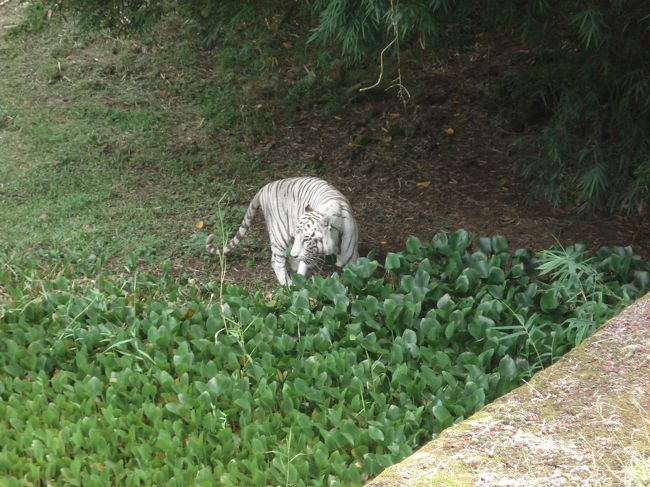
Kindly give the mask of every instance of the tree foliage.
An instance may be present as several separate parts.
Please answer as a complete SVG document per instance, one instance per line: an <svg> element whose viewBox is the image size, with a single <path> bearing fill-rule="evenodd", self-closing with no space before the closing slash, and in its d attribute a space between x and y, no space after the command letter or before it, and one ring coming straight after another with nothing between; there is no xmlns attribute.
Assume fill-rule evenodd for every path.
<svg viewBox="0 0 650 487"><path fill-rule="evenodd" d="M511 90L508 102L515 101L515 109L526 110L525 100L537 99L544 107L546 126L538 134L520 139L530 157L522 158L520 168L533 184L533 194L550 200L556 204L574 200L584 209L604 208L614 211L642 212L650 193L650 146L650 3L645 0L325 0L283 2L181 0L171 3L161 0L41 0L49 5L74 14L83 25L103 26L126 30L145 26L170 9L176 9L198 28L204 42L209 45L217 44L225 29L264 21L274 15L283 19L294 16L311 32L310 41L337 50L352 60L361 61L393 42L391 53L417 45L426 46L435 55L450 42L460 42L468 34L496 32L520 36L528 47L530 64L511 75L507 82Z"/></svg>

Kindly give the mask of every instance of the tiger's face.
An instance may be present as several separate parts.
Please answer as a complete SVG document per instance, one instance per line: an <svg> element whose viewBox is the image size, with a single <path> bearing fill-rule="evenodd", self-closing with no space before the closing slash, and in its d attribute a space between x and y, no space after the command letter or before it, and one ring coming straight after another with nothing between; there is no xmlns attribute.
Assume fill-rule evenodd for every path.
<svg viewBox="0 0 650 487"><path fill-rule="evenodd" d="M294 241L291 250L291 257L306 264L311 267L319 262L323 256L339 253L338 252L334 230L324 214L314 210L307 206L304 213L300 218L294 232Z"/></svg>

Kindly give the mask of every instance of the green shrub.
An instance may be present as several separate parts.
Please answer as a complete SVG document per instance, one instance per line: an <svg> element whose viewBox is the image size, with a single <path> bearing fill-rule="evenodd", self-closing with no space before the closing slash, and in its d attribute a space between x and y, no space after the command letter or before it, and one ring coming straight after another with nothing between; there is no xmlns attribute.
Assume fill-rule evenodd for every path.
<svg viewBox="0 0 650 487"><path fill-rule="evenodd" d="M648 286L648 265L628 248L604 248L589 258L581 246L550 250L535 257L523 249L510 252L504 237L480 238L474 244L468 232L436 235L428 245L410 237L405 252L388 254L383 265L362 257L339 276L315 277L269 295L228 285L218 303L210 293L219 285L173 282L167 273L159 277L138 275L133 258L128 280L100 276L89 282L68 268L58 278L39 280L32 270L21 276L14 266L3 266L0 300L0 419L0 477L5 482L136 485L269 485L357 485L404 457L444 428L468 416L574 346Z"/></svg>

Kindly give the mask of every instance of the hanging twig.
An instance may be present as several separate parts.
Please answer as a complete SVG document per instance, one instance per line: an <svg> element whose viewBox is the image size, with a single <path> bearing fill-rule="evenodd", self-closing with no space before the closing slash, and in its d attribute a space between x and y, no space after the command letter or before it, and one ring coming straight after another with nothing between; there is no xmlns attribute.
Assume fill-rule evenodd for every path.
<svg viewBox="0 0 650 487"><path fill-rule="evenodd" d="M403 102L404 106L410 98L410 94L406 88L402 83L401 66L401 61L399 45L399 32L397 22L394 0L391 0L391 20L394 36L387 46L383 48L380 54L380 73L377 81L373 85L362 88L358 91L364 91L372 89L378 86L382 80L384 72L384 61L383 63L384 53L395 44L396 46L397 68L397 78L394 79L392 84L386 90L397 87L398 91L398 98Z"/></svg>
<svg viewBox="0 0 650 487"><path fill-rule="evenodd" d="M380 72L378 80L373 85L359 89L359 91L366 91L374 88L378 86L381 82L383 76L384 68L383 62L383 58L385 51L389 49L396 41L394 38L381 52L380 55Z"/></svg>

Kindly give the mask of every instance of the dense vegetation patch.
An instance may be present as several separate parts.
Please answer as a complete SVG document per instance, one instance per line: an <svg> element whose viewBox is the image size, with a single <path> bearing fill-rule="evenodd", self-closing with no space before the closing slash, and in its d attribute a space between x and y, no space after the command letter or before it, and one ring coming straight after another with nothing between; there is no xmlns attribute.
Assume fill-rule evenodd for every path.
<svg viewBox="0 0 650 487"><path fill-rule="evenodd" d="M356 485L402 458L444 428L469 415L575 346L649 285L648 265L628 248L603 248L590 257L581 246L548 250L534 256L524 250L509 251L504 237L474 240L466 231L436 235L428 245L409 238L405 252L388 254L383 265L364 257L337 276L316 277L270 294L229 285L216 300L219 283L200 284L171 278L166 267L160 276L139 275L131 259L128 278L83 277L75 266L65 266L56 278L40 280L34 272L24 274L5 261L0 271L0 436L0 477L6 486L58 482L74 485L269 485Z"/></svg>
<svg viewBox="0 0 650 487"><path fill-rule="evenodd" d="M585 209L601 208L645 214L649 196L650 152L647 135L650 128L650 5L646 0L590 0L464 1L434 0L423 2L368 0L261 2L186 0L171 3L164 0L41 0L33 4L31 25L41 25L46 12L59 11L77 18L81 25L109 27L122 32L150 26L170 11L178 11L205 43L217 47L223 38L259 26L276 29L291 23L301 27L301 37L323 48L310 53L310 57L340 68L340 55L356 64L376 60L380 52L399 61L400 51L406 59L423 50L431 58L444 59L446 55L472 43L491 44L489 39L508 37L521 44L516 53L502 53L498 43L494 47L502 75L497 78L492 95L496 104L512 114L512 121L530 158L521 165L522 172L532 182L533 194L559 204L576 201ZM401 72L387 66L386 87L402 81ZM402 67L403 75L411 77L419 62ZM540 125L543 130L529 130L531 125Z"/></svg>

